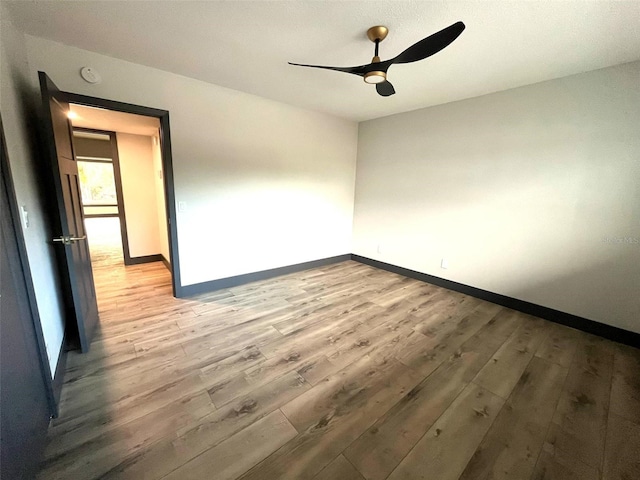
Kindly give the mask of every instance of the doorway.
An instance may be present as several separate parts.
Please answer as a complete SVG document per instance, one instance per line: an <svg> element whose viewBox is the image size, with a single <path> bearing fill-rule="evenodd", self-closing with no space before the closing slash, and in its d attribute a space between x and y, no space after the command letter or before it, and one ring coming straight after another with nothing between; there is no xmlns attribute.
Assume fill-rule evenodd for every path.
<svg viewBox="0 0 640 480"><path fill-rule="evenodd" d="M96 177L110 184L83 194L83 210L92 259L95 251L97 262L110 262L116 260L119 251L125 265L162 261L170 272L173 296L179 292L180 284L171 148L169 128L169 115L167 111L66 92L62 92L64 100L69 103L75 147L84 144L76 154L80 176L84 169L103 172ZM95 144L86 151L87 144ZM147 186L141 189L141 182Z"/></svg>
<svg viewBox="0 0 640 480"><path fill-rule="evenodd" d="M160 261L170 270L169 235L166 213L166 202L162 180L164 176L159 138L159 123L157 119L69 104L72 117L74 151L78 167L85 227L91 254L92 264L104 266L121 264L128 265ZM96 127L108 126L113 132L87 127Z"/></svg>

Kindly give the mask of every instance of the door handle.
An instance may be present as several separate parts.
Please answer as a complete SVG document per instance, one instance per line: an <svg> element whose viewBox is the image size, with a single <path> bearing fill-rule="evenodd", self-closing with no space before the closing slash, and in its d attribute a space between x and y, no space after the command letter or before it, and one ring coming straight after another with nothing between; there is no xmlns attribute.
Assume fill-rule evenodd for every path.
<svg viewBox="0 0 640 480"><path fill-rule="evenodd" d="M87 238L85 234L81 237L63 236L61 236L53 239L53 242L59 242L65 245L69 245L78 241L84 240Z"/></svg>

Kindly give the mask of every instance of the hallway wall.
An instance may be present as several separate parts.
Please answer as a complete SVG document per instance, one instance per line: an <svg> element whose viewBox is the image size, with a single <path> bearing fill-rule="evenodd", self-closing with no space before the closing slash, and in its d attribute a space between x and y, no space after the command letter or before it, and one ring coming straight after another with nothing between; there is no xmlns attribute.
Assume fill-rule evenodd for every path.
<svg viewBox="0 0 640 480"><path fill-rule="evenodd" d="M159 254L161 250L160 231L157 203L156 176L152 146L152 137L116 132L122 182L125 215L130 257L133 258Z"/></svg>

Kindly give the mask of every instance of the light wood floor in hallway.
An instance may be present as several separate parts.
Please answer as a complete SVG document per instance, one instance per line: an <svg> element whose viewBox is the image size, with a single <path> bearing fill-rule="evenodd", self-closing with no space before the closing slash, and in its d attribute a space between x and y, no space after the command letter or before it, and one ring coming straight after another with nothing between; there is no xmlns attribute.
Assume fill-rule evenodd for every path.
<svg viewBox="0 0 640 480"><path fill-rule="evenodd" d="M339 480L386 479L618 479L640 479L640 351L466 296L350 261L186 299L172 299L169 274L161 263L124 267L97 255L95 270L102 327L87 355L70 352L59 418L51 422L50 439L40 478L45 479L305 479Z"/></svg>

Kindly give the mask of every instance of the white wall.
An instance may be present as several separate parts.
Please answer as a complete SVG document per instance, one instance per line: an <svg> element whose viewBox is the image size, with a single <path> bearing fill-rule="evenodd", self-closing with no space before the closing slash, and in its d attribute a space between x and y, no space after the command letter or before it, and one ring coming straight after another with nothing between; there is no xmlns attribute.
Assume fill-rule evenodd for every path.
<svg viewBox="0 0 640 480"><path fill-rule="evenodd" d="M152 137L117 132L116 134L120 167L129 251L131 258L160 254L160 236L157 209L156 188L153 153L152 148Z"/></svg>
<svg viewBox="0 0 640 480"><path fill-rule="evenodd" d="M361 123L359 133L354 230L354 253L539 304L640 333L640 88L640 61L476 98ZM629 237L633 243L604 243L604 237ZM439 268L442 257L450 262L448 270Z"/></svg>
<svg viewBox="0 0 640 480"><path fill-rule="evenodd" d="M152 149L153 165L155 184L155 190L156 206L159 230L159 235L160 253L168 263L170 261L170 257L168 235L168 226L166 208L166 201L164 187L164 175L162 163L162 153L159 138L159 131L158 134L152 138Z"/></svg>
<svg viewBox="0 0 640 480"><path fill-rule="evenodd" d="M186 202L186 211L178 212L177 222L181 277L185 285L338 255L350 252L357 139L356 123L313 112L151 68L127 62L26 35L28 56L33 82L38 70L45 70L59 87L68 91L169 110L170 117L176 200ZM102 74L102 84L89 85L80 78L78 71L83 65L90 65Z"/></svg>
<svg viewBox="0 0 640 480"><path fill-rule="evenodd" d="M28 95L31 91L29 83L33 74L28 70L24 36L12 26L5 10L6 5L2 2L0 16L1 25L0 82L0 107L12 175L15 186L18 205L23 206L27 209L29 218L29 227L23 229L28 258L31 267L38 308L52 375L55 371L64 333L64 310L55 261L55 252L49 238L50 233L45 212L43 196L38 186L36 165L37 159L30 142L34 135L35 125L27 110L38 98Z"/></svg>

